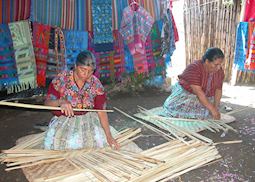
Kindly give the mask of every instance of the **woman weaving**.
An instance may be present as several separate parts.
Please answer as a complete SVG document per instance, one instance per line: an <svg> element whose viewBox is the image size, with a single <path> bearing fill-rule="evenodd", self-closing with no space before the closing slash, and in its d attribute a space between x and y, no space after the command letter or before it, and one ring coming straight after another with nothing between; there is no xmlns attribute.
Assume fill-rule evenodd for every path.
<svg viewBox="0 0 255 182"><path fill-rule="evenodd" d="M61 107L61 111L54 111L54 116L51 121L45 137L44 144L45 149L59 150L72 149L78 149L86 147L95 148L105 147L108 144L116 149L120 148L119 145L112 137L108 121L108 117L106 112L74 112L72 108L103 109L106 107L106 96L101 82L93 75L96 65L94 55L88 51L83 51L77 57L75 67L73 71L67 71L59 74L54 78L49 86L45 105Z"/></svg>
<svg viewBox="0 0 255 182"><path fill-rule="evenodd" d="M186 118L203 119L207 119L212 118L216 120L220 120L220 113L218 109L222 95L222 87L224 78L224 74L223 70L221 66L224 60L224 55L222 51L218 48L208 48L201 60L196 61L188 66L180 76L179 74L179 82L174 86L171 94L166 100L163 106L165 114L172 117Z"/></svg>

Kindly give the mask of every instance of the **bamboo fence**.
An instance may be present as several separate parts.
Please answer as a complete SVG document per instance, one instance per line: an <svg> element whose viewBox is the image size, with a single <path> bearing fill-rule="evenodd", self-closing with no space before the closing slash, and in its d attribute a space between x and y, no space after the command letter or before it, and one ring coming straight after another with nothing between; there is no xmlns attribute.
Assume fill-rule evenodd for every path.
<svg viewBox="0 0 255 182"><path fill-rule="evenodd" d="M231 79L232 70L234 59L236 32L237 26L240 20L241 6L241 0L235 0L233 5L227 5L223 4L222 0L185 0L184 7L184 19L185 33L186 63L187 65L196 60L200 59L208 47L218 47L222 49L225 55L225 63L224 67L225 75L225 81L230 81ZM252 73L238 71L237 78L237 83L250 83L255 81L255 75Z"/></svg>

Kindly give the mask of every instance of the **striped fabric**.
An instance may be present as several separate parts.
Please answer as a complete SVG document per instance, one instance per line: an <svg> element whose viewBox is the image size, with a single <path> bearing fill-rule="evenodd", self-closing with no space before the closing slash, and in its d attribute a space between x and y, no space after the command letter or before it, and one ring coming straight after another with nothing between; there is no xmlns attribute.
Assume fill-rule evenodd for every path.
<svg viewBox="0 0 255 182"><path fill-rule="evenodd" d="M18 83L17 71L16 67L16 63L15 59L13 46L11 34L9 28L7 24L1 24L0 27L0 90L8 89L6 88L9 87Z"/></svg>
<svg viewBox="0 0 255 182"><path fill-rule="evenodd" d="M30 26L28 21L21 21L17 22L9 23L9 28L11 33L15 55L17 69L19 84L15 88L13 87L8 90L11 92L17 92L31 88L35 88L37 86L36 79L36 65L31 36Z"/></svg>
<svg viewBox="0 0 255 182"><path fill-rule="evenodd" d="M83 0L53 0L55 1L49 0L31 0L31 15L30 17L31 21L49 25L54 26L60 27L64 29L81 30L85 31L86 29L87 31L87 22L88 4L88 0L87 2Z"/></svg>
<svg viewBox="0 0 255 182"><path fill-rule="evenodd" d="M49 45L50 35L50 31L51 27L50 26L37 23L33 23L33 45L35 54L37 71L37 82L38 86L45 86L46 82L46 73L48 54Z"/></svg>
<svg viewBox="0 0 255 182"><path fill-rule="evenodd" d="M25 20L29 18L30 14L30 8L31 0L0 0L0 24L3 23L8 23L21 20Z"/></svg>

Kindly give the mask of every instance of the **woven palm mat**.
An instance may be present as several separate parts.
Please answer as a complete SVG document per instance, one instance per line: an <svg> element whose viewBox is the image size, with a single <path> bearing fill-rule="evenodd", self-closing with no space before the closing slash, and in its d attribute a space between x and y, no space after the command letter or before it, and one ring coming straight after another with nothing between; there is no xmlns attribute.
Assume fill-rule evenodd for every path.
<svg viewBox="0 0 255 182"><path fill-rule="evenodd" d="M29 181L46 182L60 182L103 181L159 181L172 179L194 169L198 168L221 157L214 145L204 145L203 143L192 140L188 141L188 145L185 144L177 140L173 140L147 150L143 151L133 143L119 151L112 150L111 148L100 150L91 150L87 152L82 151L82 155L77 155L78 150L72 150L76 155L70 155L63 160L36 165L29 167L23 168L23 172ZM44 137L44 133L30 135L19 139L17 146L12 148L10 157L14 154L12 150L21 151L20 149L31 149L36 147L40 148L40 142L42 142ZM125 132L129 133L129 130L119 132L125 136ZM52 153L59 151L50 151L48 152ZM32 151L33 155L36 154ZM25 150L28 154L28 150Z"/></svg>
<svg viewBox="0 0 255 182"><path fill-rule="evenodd" d="M199 132L208 129L207 123L206 122L196 121L187 121L174 120L170 121L175 125L186 130L194 132ZM148 112L154 114L152 115L165 116L165 114L163 110L163 107L155 107L157 108L153 108L149 110L148 111ZM221 113L221 121L222 121L226 124L230 123L235 121L235 117L225 114ZM138 113L134 115L139 118L153 123L150 118L150 117L145 115L141 113Z"/></svg>

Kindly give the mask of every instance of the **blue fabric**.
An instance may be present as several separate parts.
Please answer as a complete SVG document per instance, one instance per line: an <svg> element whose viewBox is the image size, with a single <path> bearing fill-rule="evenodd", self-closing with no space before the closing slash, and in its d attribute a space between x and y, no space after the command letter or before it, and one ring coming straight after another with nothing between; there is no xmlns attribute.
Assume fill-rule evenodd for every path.
<svg viewBox="0 0 255 182"><path fill-rule="evenodd" d="M244 65L246 58L246 52L248 44L248 22L240 22L237 27L236 38L235 52L234 63L238 70L246 71L245 70Z"/></svg>
<svg viewBox="0 0 255 182"><path fill-rule="evenodd" d="M0 90L5 89L7 87L18 83L18 79L17 75L16 64L14 53L13 43L12 41L11 34L9 28L7 24L0 24Z"/></svg>
<svg viewBox="0 0 255 182"><path fill-rule="evenodd" d="M125 63L125 69L127 73L133 73L135 72L134 68L133 57L129 50L128 46L125 44L124 47Z"/></svg>
<svg viewBox="0 0 255 182"><path fill-rule="evenodd" d="M103 0L93 0L92 3L92 10L93 24L94 42L95 46L96 44L113 43L112 26L112 2L111 0L107 0L101 1Z"/></svg>
<svg viewBox="0 0 255 182"><path fill-rule="evenodd" d="M97 52L103 52L112 51L114 48L114 44L112 43L104 43L100 44L95 44L94 46L94 50Z"/></svg>
<svg viewBox="0 0 255 182"><path fill-rule="evenodd" d="M65 38L66 57L67 69L69 69L69 70L73 68L75 62L78 55L81 51L87 50L88 46L88 32L82 31L77 31L65 30L63 31Z"/></svg>

